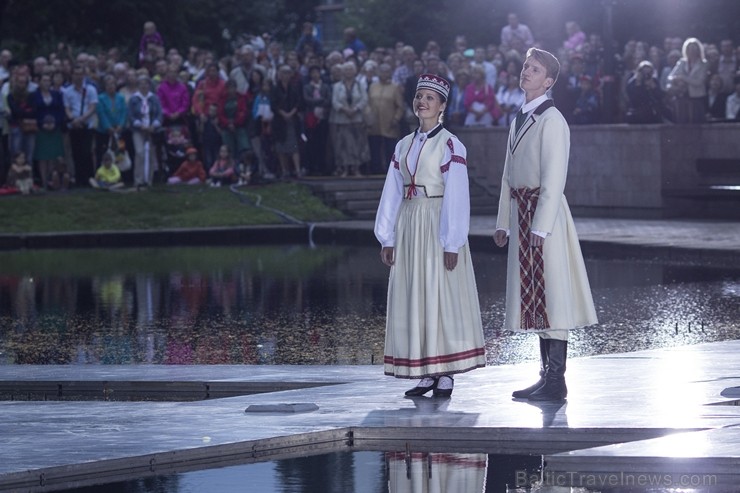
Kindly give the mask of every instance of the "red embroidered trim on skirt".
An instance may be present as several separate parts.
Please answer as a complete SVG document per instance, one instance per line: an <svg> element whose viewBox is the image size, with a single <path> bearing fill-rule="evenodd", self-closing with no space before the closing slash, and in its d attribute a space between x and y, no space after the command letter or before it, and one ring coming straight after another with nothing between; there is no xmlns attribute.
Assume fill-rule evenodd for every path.
<svg viewBox="0 0 740 493"><path fill-rule="evenodd" d="M398 358L386 355L384 357L384 363L396 366L413 367L418 367L430 365L448 363L467 359L483 355L485 354L485 349L481 347L462 352L446 355L418 359Z"/></svg>

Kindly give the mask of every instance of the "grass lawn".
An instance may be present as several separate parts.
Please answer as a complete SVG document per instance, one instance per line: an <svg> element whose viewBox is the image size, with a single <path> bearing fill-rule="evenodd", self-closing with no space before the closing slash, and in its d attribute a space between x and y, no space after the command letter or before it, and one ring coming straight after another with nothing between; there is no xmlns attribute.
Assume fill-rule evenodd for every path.
<svg viewBox="0 0 740 493"><path fill-rule="evenodd" d="M0 197L0 233L38 233L45 232L214 227L277 224L286 222L281 216L254 205L258 193L261 197L261 205L279 210L299 220L308 221L323 221L343 219L342 213L325 205L304 186L291 182L239 188L241 195L233 193L227 188L210 188L206 186L159 186L140 192L123 193L81 189L60 193L48 193L25 196L16 195Z"/></svg>

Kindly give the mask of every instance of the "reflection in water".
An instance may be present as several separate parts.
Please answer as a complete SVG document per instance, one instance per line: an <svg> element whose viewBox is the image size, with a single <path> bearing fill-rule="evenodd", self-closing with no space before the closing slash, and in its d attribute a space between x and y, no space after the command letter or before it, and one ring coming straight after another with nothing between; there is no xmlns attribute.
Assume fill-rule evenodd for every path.
<svg viewBox="0 0 740 493"><path fill-rule="evenodd" d="M448 492L481 493L485 492L487 460L486 454L436 453L414 453L393 452L385 454L388 465L388 493L425 493Z"/></svg>
<svg viewBox="0 0 740 493"><path fill-rule="evenodd" d="M322 246L316 249L291 245L281 247L199 248L7 252L0 255L0 363L9 364L369 364L382 361L388 271L378 260L377 248ZM740 270L689 264L664 264L656 261L586 259L601 325L571 332L570 353L577 356L740 338ZM532 337L499 332L504 310L505 255L473 252L482 311L489 365L538 359Z"/></svg>
<svg viewBox="0 0 740 493"><path fill-rule="evenodd" d="M136 479L104 485L104 491L114 493L142 493L155 491L162 493L182 493L198 491L212 491L222 493L253 491L263 493L498 493L528 486L538 478L542 464L542 456L488 455L483 453L391 452L347 451L321 455L234 466L162 476ZM103 491L103 485L65 490L68 493L89 493Z"/></svg>

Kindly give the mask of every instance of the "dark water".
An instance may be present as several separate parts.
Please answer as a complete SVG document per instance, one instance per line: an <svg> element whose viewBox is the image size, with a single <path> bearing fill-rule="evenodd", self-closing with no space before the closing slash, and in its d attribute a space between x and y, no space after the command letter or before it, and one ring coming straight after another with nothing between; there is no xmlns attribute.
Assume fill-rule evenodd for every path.
<svg viewBox="0 0 740 493"><path fill-rule="evenodd" d="M481 453L421 453L356 451L352 452L338 452L321 455L234 466L208 470L144 478L123 482L66 490L70 493L90 493L102 491L109 493L140 493L149 492L174 493L207 492L232 493L249 491L264 493L434 493L498 493L524 485L539 472L542 460L540 456L492 455Z"/></svg>
<svg viewBox="0 0 740 493"><path fill-rule="evenodd" d="M95 493L103 491L107 493L183 493L206 492L233 493L251 492L268 493L526 493L534 491L557 493L703 493L738 491L732 485L718 485L717 475L687 474L675 479L663 473L629 473L589 479L585 482L576 475L555 476L545 471L542 475L542 456L536 456L475 453L346 451L313 456L231 466L221 468L142 478L121 482L64 490L68 493ZM606 487L598 486L600 481L605 481Z"/></svg>
<svg viewBox="0 0 740 493"><path fill-rule="evenodd" d="M382 361L388 269L380 263L377 247L327 246L280 246L237 248L192 248L0 252L0 364L331 364L370 364ZM620 259L588 258L587 267L601 324L572 332L569 351L572 357L740 338L740 268L650 259ZM504 309L505 257L498 253L473 252L483 319L489 364L515 363L537 358L533 337L500 332Z"/></svg>

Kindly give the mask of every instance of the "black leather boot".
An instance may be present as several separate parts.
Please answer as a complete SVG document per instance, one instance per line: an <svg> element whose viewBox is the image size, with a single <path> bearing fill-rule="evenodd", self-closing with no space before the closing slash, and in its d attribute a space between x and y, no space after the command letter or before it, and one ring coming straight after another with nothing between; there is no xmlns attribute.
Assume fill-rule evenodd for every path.
<svg viewBox="0 0 740 493"><path fill-rule="evenodd" d="M548 355L549 359L544 385L530 394L528 398L531 401L561 401L567 397L567 387L565 381L564 374L566 369L567 349L567 341L551 339L549 345Z"/></svg>
<svg viewBox="0 0 740 493"><path fill-rule="evenodd" d="M511 394L513 398L522 399L528 398L530 394L541 387L545 382L544 378L548 367L548 348L550 339L545 339L539 336L539 342L541 361L541 368L539 373L540 379L534 384L524 389L515 391Z"/></svg>

